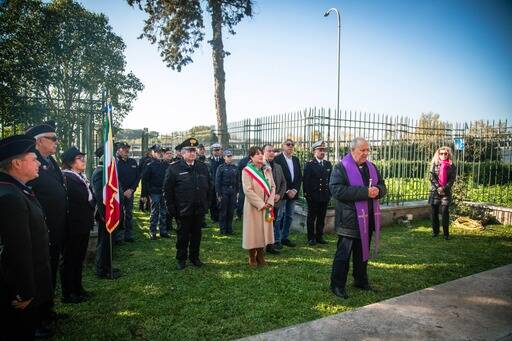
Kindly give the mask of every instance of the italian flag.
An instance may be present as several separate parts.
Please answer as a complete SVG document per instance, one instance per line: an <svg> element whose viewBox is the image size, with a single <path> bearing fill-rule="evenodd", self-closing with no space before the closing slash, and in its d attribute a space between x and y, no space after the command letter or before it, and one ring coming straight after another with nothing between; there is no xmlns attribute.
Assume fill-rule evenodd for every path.
<svg viewBox="0 0 512 341"><path fill-rule="evenodd" d="M104 156L103 179L103 202L105 206L105 216L106 228L109 233L112 233L118 225L120 221L120 202L118 178L116 163L116 160L114 156L112 132L112 107L111 103L108 103L105 113L104 124Z"/></svg>
<svg viewBox="0 0 512 341"><path fill-rule="evenodd" d="M269 183L264 175L263 171L254 166L251 162L244 169L244 171L257 183L261 186L264 192L265 196L270 196L271 192L271 188ZM274 219L274 212L273 208L267 208L265 211L265 220L268 222L272 222Z"/></svg>

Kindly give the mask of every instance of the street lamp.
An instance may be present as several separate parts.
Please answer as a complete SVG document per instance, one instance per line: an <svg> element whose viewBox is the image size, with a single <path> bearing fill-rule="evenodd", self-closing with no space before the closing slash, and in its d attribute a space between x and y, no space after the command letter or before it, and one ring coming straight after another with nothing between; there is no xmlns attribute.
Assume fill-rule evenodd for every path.
<svg viewBox="0 0 512 341"><path fill-rule="evenodd" d="M336 113L335 117L338 118L339 112L340 90L340 36L341 30L340 15L339 11L335 8L331 8L324 13L324 17L328 17L331 12L335 12L337 16L337 27L338 31L337 42L337 102ZM339 152L338 130L337 127L337 119L335 122L335 129L334 133L335 141L335 161L338 162Z"/></svg>

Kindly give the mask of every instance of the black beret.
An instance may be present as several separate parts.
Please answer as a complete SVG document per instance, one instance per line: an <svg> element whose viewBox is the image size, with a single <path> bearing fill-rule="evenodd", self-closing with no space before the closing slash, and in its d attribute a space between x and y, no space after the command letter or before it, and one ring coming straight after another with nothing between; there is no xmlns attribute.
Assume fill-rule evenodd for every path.
<svg viewBox="0 0 512 341"><path fill-rule="evenodd" d="M56 125L54 121L48 121L41 124L26 129L25 134L29 135L33 137L44 133L48 133L52 132L55 133L56 129Z"/></svg>
<svg viewBox="0 0 512 341"><path fill-rule="evenodd" d="M198 145L198 140L194 138L189 138L187 139L181 143L182 148L188 149L189 148L196 148Z"/></svg>
<svg viewBox="0 0 512 341"><path fill-rule="evenodd" d="M86 155L86 154L81 152L77 147L73 146L68 149L62 154L61 158L63 162L70 163L74 160L76 156L81 155Z"/></svg>
<svg viewBox="0 0 512 341"><path fill-rule="evenodd" d="M158 151L162 148L161 147L159 144L155 144L149 148L152 150L157 151Z"/></svg>
<svg viewBox="0 0 512 341"><path fill-rule="evenodd" d="M203 145L202 143L197 146L199 148L204 148L204 143Z"/></svg>
<svg viewBox="0 0 512 341"><path fill-rule="evenodd" d="M0 140L0 162L14 156L23 154L31 152L35 152L35 139L31 136L23 134L21 135L14 135Z"/></svg>
<svg viewBox="0 0 512 341"><path fill-rule="evenodd" d="M103 156L104 152L104 146L102 145L100 146L96 149L94 153L96 157L101 158Z"/></svg>

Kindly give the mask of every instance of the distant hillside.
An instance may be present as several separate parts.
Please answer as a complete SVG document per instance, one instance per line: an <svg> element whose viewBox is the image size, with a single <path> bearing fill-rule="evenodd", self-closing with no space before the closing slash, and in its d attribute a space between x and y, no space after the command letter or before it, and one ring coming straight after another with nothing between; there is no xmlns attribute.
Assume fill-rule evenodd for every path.
<svg viewBox="0 0 512 341"><path fill-rule="evenodd" d="M120 129L116 134L114 138L114 140L119 141L126 141L141 140L143 132L143 129ZM149 133L149 137L150 139L159 137L159 133L155 131L150 131Z"/></svg>

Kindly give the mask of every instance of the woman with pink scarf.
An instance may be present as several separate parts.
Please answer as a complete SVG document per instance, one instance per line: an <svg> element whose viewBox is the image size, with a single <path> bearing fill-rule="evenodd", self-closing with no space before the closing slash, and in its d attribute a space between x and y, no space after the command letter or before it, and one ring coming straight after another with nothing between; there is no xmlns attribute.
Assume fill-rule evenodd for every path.
<svg viewBox="0 0 512 341"><path fill-rule="evenodd" d="M442 217L441 221L443 228L443 233L446 240L450 240L449 231L449 206L452 201L452 195L451 190L456 178L456 168L452 161L452 155L450 147L442 146L436 152L432 160L432 167L430 173L431 191L428 203L432 205L432 236L437 237L440 229L439 216L440 212Z"/></svg>

